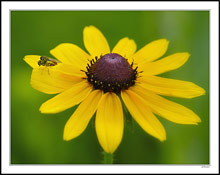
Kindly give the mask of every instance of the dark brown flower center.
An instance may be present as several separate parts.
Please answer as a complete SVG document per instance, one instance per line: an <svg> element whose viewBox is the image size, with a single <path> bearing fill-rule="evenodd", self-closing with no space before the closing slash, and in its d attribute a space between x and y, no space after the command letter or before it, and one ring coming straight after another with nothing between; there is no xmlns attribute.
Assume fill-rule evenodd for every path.
<svg viewBox="0 0 220 175"><path fill-rule="evenodd" d="M95 59L91 60L87 67L87 72L84 73L86 73L88 82L93 85L94 89L100 89L104 91L105 92L113 92L118 93L122 90L128 89L129 87L134 85L137 77L137 66L134 70L133 67L133 63L130 65L126 59L120 55L115 53L110 53L100 57L98 60L97 56Z"/></svg>

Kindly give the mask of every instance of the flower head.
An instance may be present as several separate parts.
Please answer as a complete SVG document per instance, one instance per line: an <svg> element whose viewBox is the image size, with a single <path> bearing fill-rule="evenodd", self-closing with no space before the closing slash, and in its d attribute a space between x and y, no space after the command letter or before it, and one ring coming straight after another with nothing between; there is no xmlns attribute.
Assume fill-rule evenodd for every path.
<svg viewBox="0 0 220 175"><path fill-rule="evenodd" d="M169 42L165 39L159 39L148 44L136 52L136 45L134 41L126 37L121 39L111 52L107 41L102 33L95 26L89 26L84 28L83 35L84 44L89 54L84 51L74 44L66 43L60 44L49 52L59 61L36 55L27 55L24 59L33 69L31 79L31 83L32 87L42 92L50 94L59 94L41 105L40 110L43 113L57 113L81 103L66 123L63 136L64 140L70 140L78 136L84 131L93 115L96 113L95 124L96 131L99 142L104 150L109 153L113 153L117 148L122 140L124 124L122 105L119 95L120 96L128 110L136 121L142 128L146 132L161 141L166 140L166 133L163 126L154 114L156 114L170 121L181 124L196 124L202 120L191 110L181 105L166 99L159 95L186 98L193 98L205 94L204 89L190 82L159 77L158 75L178 68L184 64L188 59L190 55L186 52L173 54L164 58L157 60L164 55L167 50Z"/></svg>

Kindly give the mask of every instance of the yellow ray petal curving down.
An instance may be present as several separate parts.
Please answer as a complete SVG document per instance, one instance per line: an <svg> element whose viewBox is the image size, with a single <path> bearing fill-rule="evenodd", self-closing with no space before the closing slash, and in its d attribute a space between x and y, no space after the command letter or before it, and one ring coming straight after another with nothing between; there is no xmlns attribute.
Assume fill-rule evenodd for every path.
<svg viewBox="0 0 220 175"><path fill-rule="evenodd" d="M64 128L64 130L63 139L67 141L72 139L80 135L86 128L90 120L97 109L98 105L103 94L104 93L100 90L95 90L88 95L88 96L79 106L67 122Z"/></svg>
<svg viewBox="0 0 220 175"><path fill-rule="evenodd" d="M123 121L123 115L122 106L119 97L114 93L109 93L109 92L104 94L101 100L97 110L96 119L95 121L96 131L99 142L104 150L108 153L112 153L116 150L120 143L122 139L123 133L124 124Z"/></svg>
<svg viewBox="0 0 220 175"><path fill-rule="evenodd" d="M136 121L143 129L145 131L149 134L155 137L161 141L167 140L166 139L166 134L165 130L163 126L160 122L153 114L150 109L143 101L140 97L130 90L126 90L121 92L121 96L127 108L131 114L132 116Z"/></svg>

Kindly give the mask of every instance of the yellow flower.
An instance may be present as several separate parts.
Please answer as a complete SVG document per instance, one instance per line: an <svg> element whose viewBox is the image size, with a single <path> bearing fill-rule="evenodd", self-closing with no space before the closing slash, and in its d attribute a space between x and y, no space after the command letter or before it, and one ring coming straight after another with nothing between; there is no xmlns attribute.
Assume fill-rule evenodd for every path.
<svg viewBox="0 0 220 175"><path fill-rule="evenodd" d="M136 121L142 128L146 132L161 141L166 140L166 133L163 126L154 114L154 113L170 121L181 124L196 124L202 120L191 110L181 105L166 99L159 95L186 98L193 98L205 94L205 90L190 82L159 77L156 75L176 69L183 65L188 59L190 55L186 52L180 53L176 53L158 60L157 59L164 55L167 50L169 42L165 39L159 39L148 44L136 52L136 45L134 41L126 37L121 39L111 52L107 41L103 34L94 26L89 26L84 28L83 33L83 39L85 47L89 53L88 54L74 44L66 43L60 44L49 52L60 61L54 65L38 63L41 57L37 55L27 55L24 59L33 69L31 79L31 83L32 87L42 92L50 94L60 93L40 106L41 113L57 113L81 103L67 122L64 128L63 139L68 141L78 136L84 131L92 117L96 111L95 128L99 142L105 152L112 153L116 150L122 140L124 124L122 105L119 96L121 97L128 110Z"/></svg>

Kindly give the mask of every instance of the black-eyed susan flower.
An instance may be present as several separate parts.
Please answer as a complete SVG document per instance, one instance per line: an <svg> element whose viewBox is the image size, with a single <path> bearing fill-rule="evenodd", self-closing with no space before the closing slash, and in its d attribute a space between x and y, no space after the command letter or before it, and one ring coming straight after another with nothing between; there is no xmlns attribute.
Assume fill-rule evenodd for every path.
<svg viewBox="0 0 220 175"><path fill-rule="evenodd" d="M159 77L158 75L178 68L184 64L190 56L188 52L176 53L158 60L167 50L169 41L165 39L159 39L148 44L136 52L136 45L134 41L126 37L121 39L111 51L107 41L101 32L95 26L89 26L84 28L83 33L83 39L85 47L89 53L87 53L74 44L66 43L60 44L49 52L60 62L54 61L50 58L33 55L25 56L25 60L33 69L31 79L31 83L32 87L42 92L50 94L59 94L41 105L40 110L43 113L58 113L75 105L80 104L67 122L64 128L63 139L67 141L72 139L80 135L84 131L93 115L96 113L95 122L95 128L99 142L103 149L108 153L113 153L117 148L122 140L124 124L122 105L121 98L130 113L143 130L154 137L162 141L166 140L166 131L154 113L170 121L181 124L196 124L202 120L191 110L181 105L166 99L161 96L169 96L185 98L192 98L205 94L205 90L191 82L190 82Z"/></svg>

